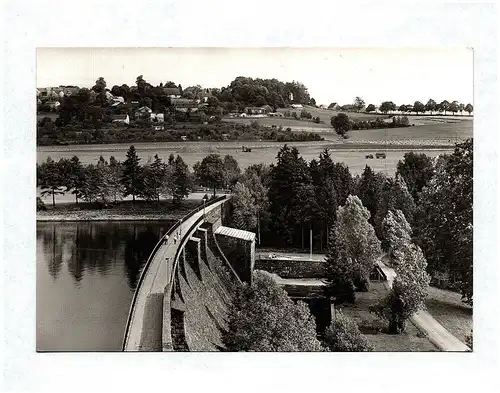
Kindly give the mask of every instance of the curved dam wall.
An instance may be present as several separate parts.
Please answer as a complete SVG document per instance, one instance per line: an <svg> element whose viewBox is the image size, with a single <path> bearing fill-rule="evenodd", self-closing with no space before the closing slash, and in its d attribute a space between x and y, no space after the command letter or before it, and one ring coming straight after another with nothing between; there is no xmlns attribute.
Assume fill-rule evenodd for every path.
<svg viewBox="0 0 500 393"><path fill-rule="evenodd" d="M227 328L227 315L235 285L238 281L234 273L218 253L213 239L207 243L206 253L199 260L194 252L186 252L185 260L181 259L177 276L179 285L176 294L180 296L185 306L183 321L184 325L184 334L188 351L216 351L224 349L222 338L223 333ZM213 233L207 233L207 237L213 237ZM174 346L174 351L183 349ZM201 241L199 247L204 247Z"/></svg>

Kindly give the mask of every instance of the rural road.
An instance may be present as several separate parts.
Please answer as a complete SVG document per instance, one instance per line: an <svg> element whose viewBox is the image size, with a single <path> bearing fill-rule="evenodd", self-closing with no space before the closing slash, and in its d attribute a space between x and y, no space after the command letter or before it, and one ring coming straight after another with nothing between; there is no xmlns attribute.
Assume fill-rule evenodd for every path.
<svg viewBox="0 0 500 393"><path fill-rule="evenodd" d="M144 274L143 279L136 290L137 291L135 304L130 319L130 325L126 335L125 351L147 351L162 350L161 342L161 319L159 313L163 314L163 296L165 287L170 280L169 275L172 269L173 260L179 247L186 243L174 242L175 231L166 242L158 248L158 249ZM181 224L180 229L181 236L184 236L194 223L204 214L203 210L200 210ZM225 199L206 207L206 212L208 212L224 203ZM147 322L152 320L160 322L151 326Z"/></svg>
<svg viewBox="0 0 500 393"><path fill-rule="evenodd" d="M463 352L470 351L470 348L465 344L454 336L437 321L425 310L420 310L413 315L410 319L411 321L417 328L425 333L430 341L438 348L442 351L453 352ZM396 276L394 269L386 265L382 260L384 256L377 261L378 265L387 277L387 287L392 288L393 281Z"/></svg>

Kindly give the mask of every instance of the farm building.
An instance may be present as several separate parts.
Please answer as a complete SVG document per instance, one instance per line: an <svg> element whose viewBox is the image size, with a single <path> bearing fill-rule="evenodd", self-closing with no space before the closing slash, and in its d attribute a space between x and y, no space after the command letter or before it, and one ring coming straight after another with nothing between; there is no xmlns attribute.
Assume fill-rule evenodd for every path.
<svg viewBox="0 0 500 393"><path fill-rule="evenodd" d="M284 117L284 114L280 112L270 112L269 115L271 117Z"/></svg>
<svg viewBox="0 0 500 393"><path fill-rule="evenodd" d="M301 104L291 104L291 107L295 109L302 109L303 107L303 105Z"/></svg>
<svg viewBox="0 0 500 393"><path fill-rule="evenodd" d="M249 115L263 115L267 114L272 111L272 108L268 105L264 105L266 106L258 107L245 107L244 112Z"/></svg>
<svg viewBox="0 0 500 393"><path fill-rule="evenodd" d="M115 123L128 124L130 123L130 119L128 114L123 114L118 115L112 115L112 122Z"/></svg>

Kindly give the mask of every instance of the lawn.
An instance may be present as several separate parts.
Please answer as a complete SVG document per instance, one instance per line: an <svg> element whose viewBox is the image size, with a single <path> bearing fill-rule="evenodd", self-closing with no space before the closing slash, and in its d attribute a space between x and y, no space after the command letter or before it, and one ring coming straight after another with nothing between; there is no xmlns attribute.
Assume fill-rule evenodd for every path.
<svg viewBox="0 0 500 393"><path fill-rule="evenodd" d="M451 291L439 289L434 287L429 287L428 296L426 302L427 311L452 334L462 341L466 343L466 336L470 334L473 326L473 312L471 307L462 302L460 294Z"/></svg>
<svg viewBox="0 0 500 393"><path fill-rule="evenodd" d="M362 332L373 346L375 351L394 352L419 351L420 352L437 351L437 349L412 323L408 322L407 329L405 333L398 335L387 334L383 332L386 324L368 310L369 308L377 303L387 292L385 285L381 282L372 282L368 292L360 292L356 293L356 303L351 306L343 306L342 311L347 315L355 320Z"/></svg>

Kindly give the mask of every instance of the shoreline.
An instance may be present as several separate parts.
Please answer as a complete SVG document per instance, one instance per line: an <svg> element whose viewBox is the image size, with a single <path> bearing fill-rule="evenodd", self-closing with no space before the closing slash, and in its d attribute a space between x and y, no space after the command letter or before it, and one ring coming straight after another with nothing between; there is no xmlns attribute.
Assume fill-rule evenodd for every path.
<svg viewBox="0 0 500 393"><path fill-rule="evenodd" d="M117 212L104 212L101 210L87 210L85 211L69 211L65 212L61 211L56 213L46 212L40 211L36 212L36 222L58 222L101 221L175 221L181 219L187 212L182 212L167 214L152 214L137 212L125 212L121 213Z"/></svg>

